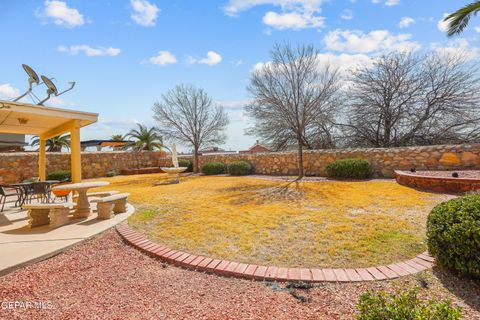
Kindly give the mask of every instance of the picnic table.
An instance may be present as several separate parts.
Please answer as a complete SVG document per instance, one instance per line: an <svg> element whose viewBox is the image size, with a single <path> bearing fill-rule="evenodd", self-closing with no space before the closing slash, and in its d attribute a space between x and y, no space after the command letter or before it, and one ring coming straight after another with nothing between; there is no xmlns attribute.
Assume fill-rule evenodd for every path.
<svg viewBox="0 0 480 320"><path fill-rule="evenodd" d="M56 186L52 190L69 190L76 191L78 194L77 205L75 210L73 214L74 218L84 218L89 216L91 212L90 206L90 202L88 200L87 193L88 189L96 187L100 187L109 185L109 182L103 181L94 181L90 182L84 182L68 184Z"/></svg>
<svg viewBox="0 0 480 320"><path fill-rule="evenodd" d="M45 183L48 188L42 188L41 192L47 203L50 199L50 191L52 185L61 182L57 180L47 180L45 181L40 181L36 182L30 181L25 181L25 182L9 184L8 187L14 188L20 192L19 207L27 202L29 196L35 194L34 185L39 184Z"/></svg>

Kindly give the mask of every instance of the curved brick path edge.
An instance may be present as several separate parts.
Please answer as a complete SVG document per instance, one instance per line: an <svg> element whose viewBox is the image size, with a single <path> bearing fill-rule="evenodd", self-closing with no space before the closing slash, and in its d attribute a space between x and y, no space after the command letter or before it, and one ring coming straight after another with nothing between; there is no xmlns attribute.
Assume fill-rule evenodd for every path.
<svg viewBox="0 0 480 320"><path fill-rule="evenodd" d="M393 279L417 273L432 267L435 260L425 252L412 259L383 266L378 266L366 268L291 268L240 263L232 261L215 259L203 256L199 256L176 250L154 243L130 228L125 224L120 224L115 228L121 237L130 245L154 257L171 264L185 268L225 276L261 281L265 280L282 282L289 281L318 282L351 282L372 281Z"/></svg>

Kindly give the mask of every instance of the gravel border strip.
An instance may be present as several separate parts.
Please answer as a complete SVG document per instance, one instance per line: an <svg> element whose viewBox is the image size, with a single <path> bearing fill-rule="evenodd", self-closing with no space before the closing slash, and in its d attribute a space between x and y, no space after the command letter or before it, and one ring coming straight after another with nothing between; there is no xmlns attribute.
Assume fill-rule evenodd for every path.
<svg viewBox="0 0 480 320"><path fill-rule="evenodd" d="M288 281L317 282L361 282L393 279L417 273L433 267L434 259L425 252L418 255L412 259L383 266L378 266L366 268L289 268L273 266L264 266L210 258L175 250L152 242L123 223L116 226L117 231L125 242L142 251L165 262L184 268L223 276L240 278L260 281L264 280L282 282Z"/></svg>

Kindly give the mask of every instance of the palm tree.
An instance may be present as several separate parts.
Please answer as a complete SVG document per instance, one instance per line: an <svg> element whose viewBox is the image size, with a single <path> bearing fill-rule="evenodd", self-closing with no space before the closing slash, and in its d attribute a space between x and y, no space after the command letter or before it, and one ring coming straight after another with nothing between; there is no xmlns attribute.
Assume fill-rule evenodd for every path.
<svg viewBox="0 0 480 320"><path fill-rule="evenodd" d="M472 15L476 15L480 10L480 1L475 1L461 8L460 9L444 18L444 22L448 22L448 26L447 35L450 37L454 35L459 34L463 31L468 24L470 19Z"/></svg>
<svg viewBox="0 0 480 320"><path fill-rule="evenodd" d="M62 148L65 147L68 151L70 148L70 135L64 135L62 136L57 136L46 140L46 151L49 152L61 152ZM39 146L41 140L37 137L33 139L32 140L30 145L33 146Z"/></svg>
<svg viewBox="0 0 480 320"><path fill-rule="evenodd" d="M125 145L125 148L131 148L138 151L142 150L151 151L157 149L162 149L163 145L163 138L159 135L158 130L154 127L149 128L141 124L137 124L139 128L133 129L124 137L133 139L133 141L129 142Z"/></svg>
<svg viewBox="0 0 480 320"><path fill-rule="evenodd" d="M124 136L120 134L116 134L111 136L111 140L116 141L122 141L124 140Z"/></svg>

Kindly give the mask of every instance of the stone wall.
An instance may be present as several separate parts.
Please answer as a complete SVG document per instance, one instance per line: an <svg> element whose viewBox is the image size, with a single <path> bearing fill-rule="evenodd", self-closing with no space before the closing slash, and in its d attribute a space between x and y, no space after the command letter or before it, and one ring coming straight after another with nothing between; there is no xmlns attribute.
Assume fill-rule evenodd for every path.
<svg viewBox="0 0 480 320"><path fill-rule="evenodd" d="M420 170L480 169L480 144L465 144L461 145L448 145L417 147L391 148L345 149L304 151L304 163L306 175L317 176L326 176L326 166L331 162L338 159L356 157L368 160L373 168L375 177L381 177L394 178L394 170L409 170L412 166ZM254 166L256 173L270 175L297 175L297 156L295 152L283 152L281 153L247 154L209 155L200 157L200 165L213 161L219 161L227 164L236 160L247 160ZM169 163L170 159L165 159L163 163Z"/></svg>
<svg viewBox="0 0 480 320"><path fill-rule="evenodd" d="M375 177L394 177L394 170L407 170L414 166L419 170L480 169L480 144L465 144L463 145L448 145L383 149L346 149L305 151L304 158L304 163L307 175L325 176L325 167L331 162L338 159L356 157L368 160L372 165ZM137 152L112 151L108 152L82 152L82 176L86 178L101 177L112 170L118 173L125 169L131 169L160 166L171 166L171 159L161 152ZM238 154L218 155L206 155L200 157L200 165L213 161L219 161L227 163L237 160L245 160L251 162L257 174L278 175L295 175L297 171L297 157L295 152L281 152L277 153ZM33 153L0 154L0 183L11 183L38 176L38 155ZM60 170L70 170L70 155L66 153L47 153L47 173Z"/></svg>
<svg viewBox="0 0 480 320"><path fill-rule="evenodd" d="M107 152L82 152L82 178L104 177L110 171L114 171L118 173L123 169L127 169L149 167L159 166L161 161L165 156L165 152L138 152L111 151ZM0 153L0 184L5 183L12 183L38 176L38 154L34 152L24 152L20 153ZM70 153L47 153L47 174L55 171L64 170L70 170Z"/></svg>

